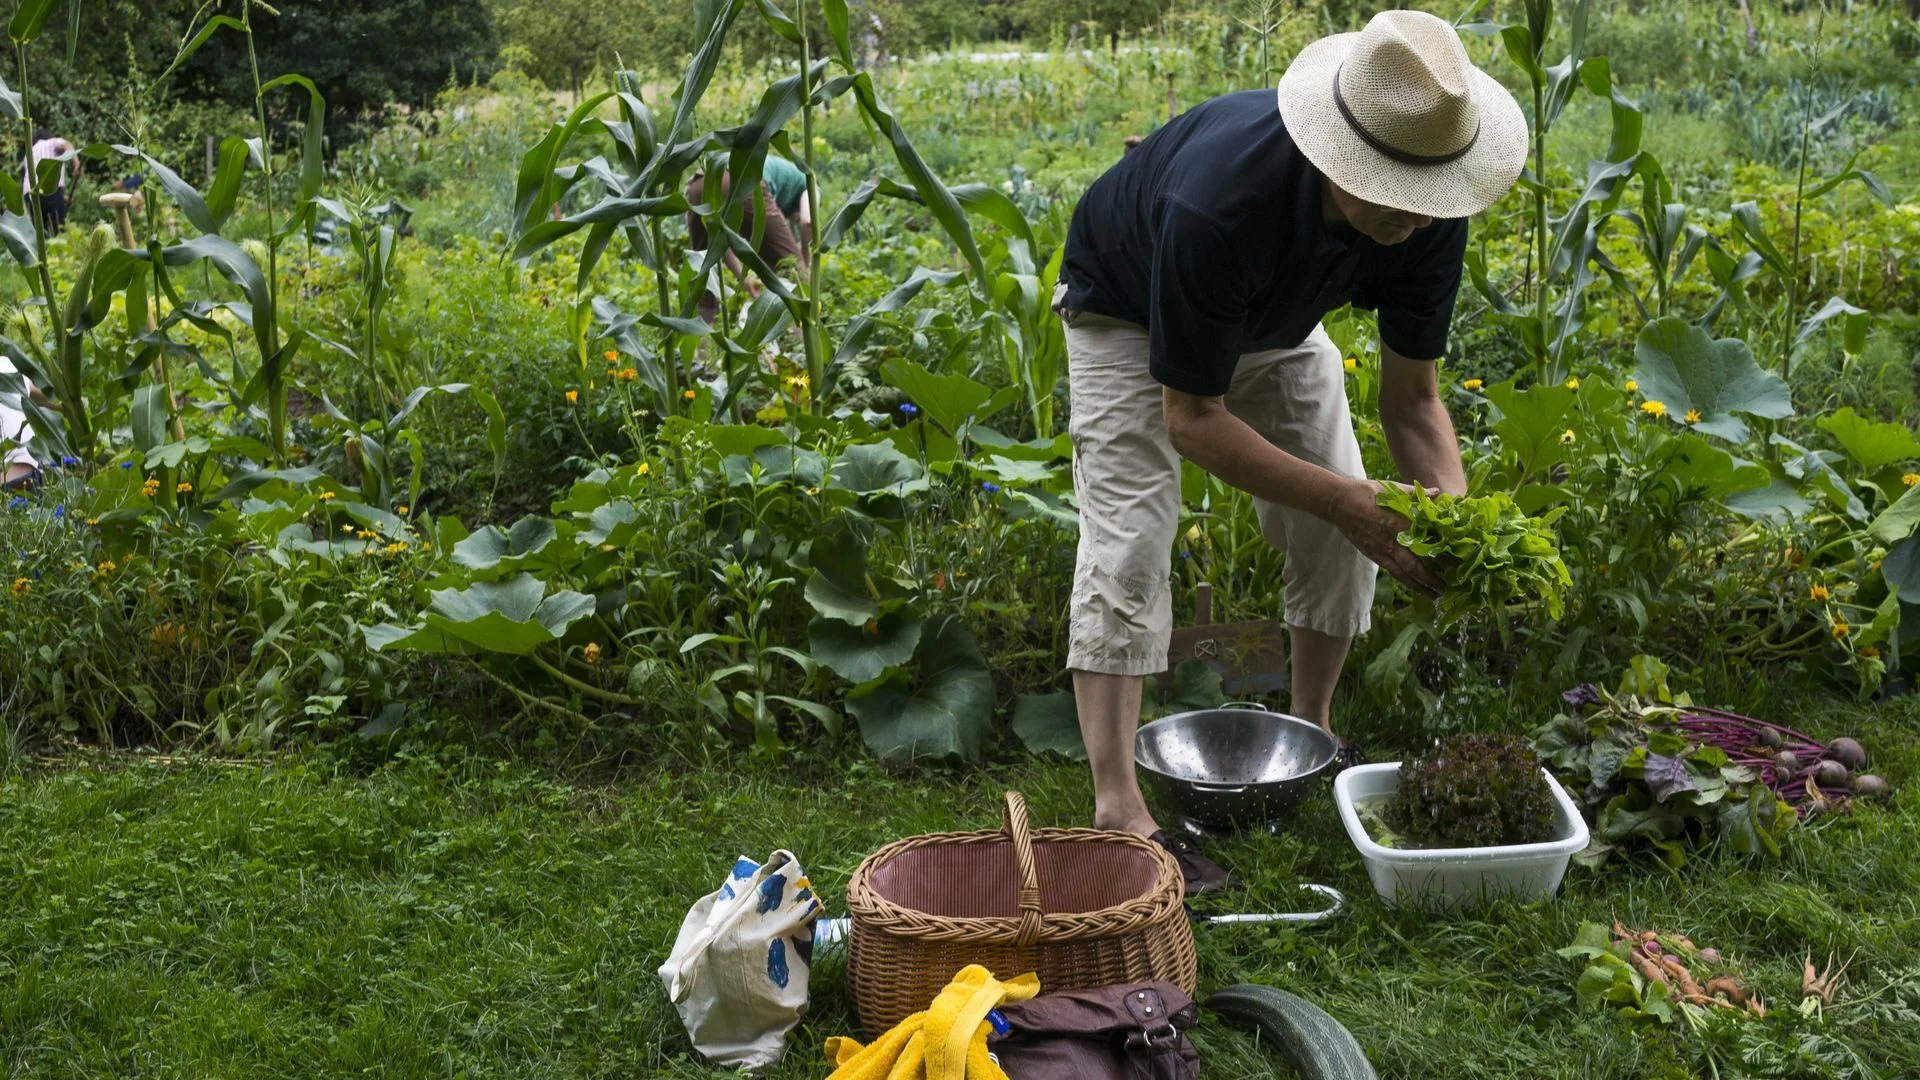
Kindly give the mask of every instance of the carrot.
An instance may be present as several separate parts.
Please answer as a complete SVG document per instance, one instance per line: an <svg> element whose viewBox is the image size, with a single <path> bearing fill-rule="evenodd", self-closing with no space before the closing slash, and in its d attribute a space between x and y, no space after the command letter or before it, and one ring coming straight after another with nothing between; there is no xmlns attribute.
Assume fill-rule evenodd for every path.
<svg viewBox="0 0 1920 1080"><path fill-rule="evenodd" d="M1647 957L1635 953L1633 963L1647 979L1665 986L1671 986L1669 979L1658 963Z"/></svg>
<svg viewBox="0 0 1920 1080"><path fill-rule="evenodd" d="M1672 978L1673 982L1685 995L1698 996L1706 996L1705 992L1684 964L1675 957L1668 956L1662 958L1661 963Z"/></svg>

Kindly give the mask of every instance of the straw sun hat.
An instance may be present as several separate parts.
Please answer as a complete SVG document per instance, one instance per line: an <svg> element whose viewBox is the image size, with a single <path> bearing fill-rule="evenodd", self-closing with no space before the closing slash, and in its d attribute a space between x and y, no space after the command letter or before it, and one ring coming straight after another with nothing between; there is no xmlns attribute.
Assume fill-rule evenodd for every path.
<svg viewBox="0 0 1920 1080"><path fill-rule="evenodd" d="M1296 145L1319 170L1346 191L1373 203L1440 218L1464 218L1492 206L1514 184L1526 160L1528 134L1524 114L1501 83L1473 66L1451 24L1419 11L1391 10L1376 14L1362 31L1328 36L1305 47L1291 63L1278 85L1279 111Z"/></svg>

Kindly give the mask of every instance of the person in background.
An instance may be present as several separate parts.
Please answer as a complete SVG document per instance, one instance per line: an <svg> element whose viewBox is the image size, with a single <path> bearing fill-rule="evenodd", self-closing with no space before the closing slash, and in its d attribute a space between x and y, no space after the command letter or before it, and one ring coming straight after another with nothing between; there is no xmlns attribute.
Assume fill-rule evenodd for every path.
<svg viewBox="0 0 1920 1080"><path fill-rule="evenodd" d="M811 209L806 198L807 178L802 170L784 158L769 153L763 166L759 195L766 221L758 253L768 266L777 270L784 261L791 259L798 274L804 276L808 271L807 252L811 250L813 239ZM689 250L704 251L710 243L705 223L697 214L688 213ZM739 258L730 250L723 254L724 265L743 280L750 295L758 297L762 283L747 277ZM699 204L705 201L705 173L696 173L685 190L689 203ZM747 207L742 206L729 225L740 234L750 236L754 224ZM700 300L699 314L710 325L718 311L718 299L710 292ZM730 179L723 173L718 197L725 198L730 190Z"/></svg>
<svg viewBox="0 0 1920 1080"><path fill-rule="evenodd" d="M41 161L53 159L70 158L59 162L58 178L54 190L39 196L43 225L47 233L55 233L64 227L69 211L69 180L76 182L83 176L84 166L73 145L66 139L56 136L47 128L38 128L23 170L23 188L32 191Z"/></svg>
<svg viewBox="0 0 1920 1080"><path fill-rule="evenodd" d="M0 390L0 491L11 493L35 487L40 476L40 470L28 445L33 436L33 430L24 412L15 405L12 397ZM34 385L21 374L18 382L39 406L50 407ZM0 374L19 374L8 358L0 355Z"/></svg>

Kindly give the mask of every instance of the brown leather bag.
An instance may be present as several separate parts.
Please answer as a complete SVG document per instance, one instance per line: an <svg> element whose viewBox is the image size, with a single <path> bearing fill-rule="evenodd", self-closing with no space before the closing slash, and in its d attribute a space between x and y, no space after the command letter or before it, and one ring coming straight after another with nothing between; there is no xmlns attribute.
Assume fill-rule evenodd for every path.
<svg viewBox="0 0 1920 1080"><path fill-rule="evenodd" d="M1198 1020L1198 1005L1175 985L1164 981L1045 994L1025 1002L1002 1006L988 1016L994 1028L988 1047L1012 1080L1197 1080L1199 1056L1185 1034Z"/></svg>

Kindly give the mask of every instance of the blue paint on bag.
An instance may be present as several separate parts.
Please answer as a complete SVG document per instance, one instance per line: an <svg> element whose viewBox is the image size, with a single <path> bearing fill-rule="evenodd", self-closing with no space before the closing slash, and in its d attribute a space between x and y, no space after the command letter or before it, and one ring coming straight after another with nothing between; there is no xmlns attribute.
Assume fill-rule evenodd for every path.
<svg viewBox="0 0 1920 1080"><path fill-rule="evenodd" d="M760 868L758 864L742 856L736 863L732 872L732 877L736 880L749 880Z"/></svg>
<svg viewBox="0 0 1920 1080"><path fill-rule="evenodd" d="M719 899L722 901L732 901L737 895L729 882L724 884L719 893Z"/></svg>
<svg viewBox="0 0 1920 1080"><path fill-rule="evenodd" d="M784 939L776 937L769 944L767 975L775 985L783 989L788 986L790 975L786 954Z"/></svg>
<svg viewBox="0 0 1920 1080"><path fill-rule="evenodd" d="M761 897L757 910L760 914L770 913L780 905L784 897L786 878L778 873L767 877L758 888Z"/></svg>

